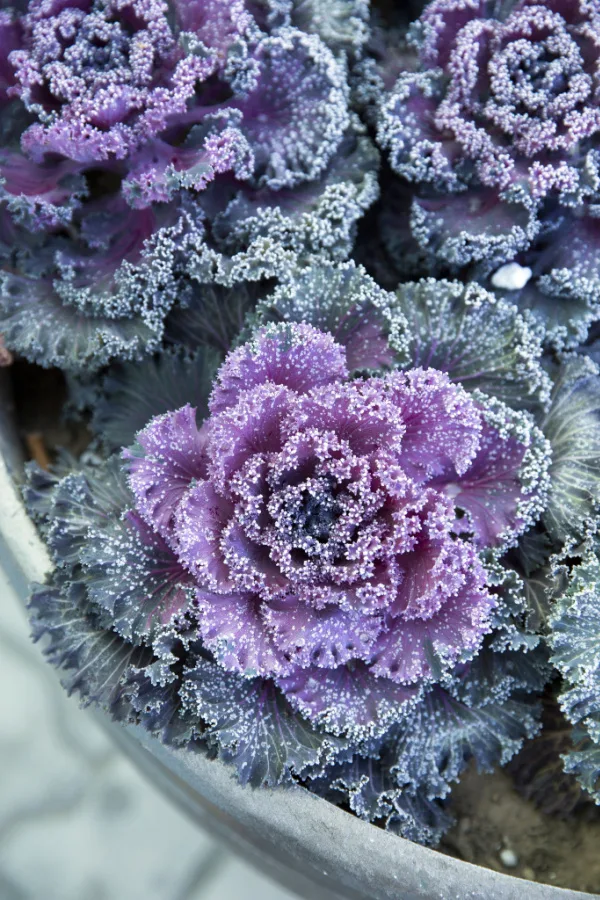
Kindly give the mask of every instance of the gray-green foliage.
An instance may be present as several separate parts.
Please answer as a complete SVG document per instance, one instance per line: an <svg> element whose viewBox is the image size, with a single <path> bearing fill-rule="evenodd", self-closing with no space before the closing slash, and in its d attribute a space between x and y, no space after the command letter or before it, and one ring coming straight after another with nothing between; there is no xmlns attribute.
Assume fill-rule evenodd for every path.
<svg viewBox="0 0 600 900"><path fill-rule="evenodd" d="M596 523L600 498L600 380L597 366L589 359L579 356L568 358L558 369L555 377L550 410L542 422L542 428L552 447L551 492L548 506L544 516L544 523L551 539L559 543L580 541Z"/></svg>
<svg viewBox="0 0 600 900"><path fill-rule="evenodd" d="M553 611L549 641L553 651L552 661L562 674L564 681L559 704L565 715L574 725L574 750L565 756L565 768L575 776L600 804L600 544L595 537L582 548L580 562L573 566L568 586Z"/></svg>
<svg viewBox="0 0 600 900"><path fill-rule="evenodd" d="M408 340L398 344L392 339L400 361L408 365L437 368L445 371L468 390L478 389L501 400L514 408L536 411L545 407L549 399L551 384L540 363L542 348L539 336L511 304L499 300L478 285L429 278L418 282L400 285L396 292L396 304L393 309L403 314L408 326Z"/></svg>

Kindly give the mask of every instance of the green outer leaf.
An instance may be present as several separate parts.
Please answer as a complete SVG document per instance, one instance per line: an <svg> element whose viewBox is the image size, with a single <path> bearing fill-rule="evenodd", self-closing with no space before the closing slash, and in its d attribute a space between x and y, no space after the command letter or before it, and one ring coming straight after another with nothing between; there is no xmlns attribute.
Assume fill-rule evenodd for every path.
<svg viewBox="0 0 600 900"><path fill-rule="evenodd" d="M101 465L74 472L54 481L43 499L38 496L40 480L35 470L30 469L29 481L34 487L25 489L26 500L32 501L34 512L44 513L47 521L46 538L56 563L60 567L71 567L80 561L80 554L85 545L90 527L104 528L112 520L120 516L124 509L130 505L131 499L118 457L113 457Z"/></svg>
<svg viewBox="0 0 600 900"><path fill-rule="evenodd" d="M199 347L210 347L224 355L232 348L244 326L246 317L254 308L259 298L263 296L270 281L264 282L243 282L229 287L218 284L196 282L190 289L190 295L186 303L175 307L167 319L165 335L166 342L178 346L184 346L194 351Z"/></svg>
<svg viewBox="0 0 600 900"><path fill-rule="evenodd" d="M399 784L422 788L430 799L448 796L451 783L458 780L470 759L474 759L479 771L488 772L505 763L521 748L525 739L534 735L539 727L539 709L534 699L523 693L480 706L468 706L441 689L435 687L390 735L394 758L391 767Z"/></svg>
<svg viewBox="0 0 600 900"><path fill-rule="evenodd" d="M142 668L152 660L153 652L146 648L132 646L108 628L106 622L99 619L86 597L84 584L78 581L68 584L56 577L49 585L35 585L29 605L31 613L34 641L46 636L50 640L44 651L50 662L63 672L62 683L68 693L79 692L84 704L97 703L118 719L131 719L128 703L123 702L125 677L131 668Z"/></svg>
<svg viewBox="0 0 600 900"><path fill-rule="evenodd" d="M391 341L394 335L394 347L403 347L406 351L406 337L407 323L400 311L393 311L394 296L378 286L362 267L351 261L339 264L323 261L295 273L277 287L273 293L258 304L254 315L249 318L249 329L254 329L272 322L302 322L331 333L338 342L348 348L350 368L374 368L391 367L395 361ZM362 360L367 360L366 367Z"/></svg>
<svg viewBox="0 0 600 900"><path fill-rule="evenodd" d="M191 605L193 591L191 578L159 535L151 531L136 514L104 524L101 529L90 528L81 556L81 562L89 579L88 592L90 599L101 609L109 613L113 628L124 638L138 644L152 639L163 626L167 626L174 616L183 614Z"/></svg>
<svg viewBox="0 0 600 900"><path fill-rule="evenodd" d="M538 334L530 327L512 304L500 300L478 285L429 278L413 283L402 284L397 290L394 311L400 312L408 322L407 344L394 345L403 366L433 367L447 372L453 381L458 381L468 390L478 389L501 400L516 409L544 410L549 404L551 383L540 363L542 348Z"/></svg>
<svg viewBox="0 0 600 900"><path fill-rule="evenodd" d="M552 662L565 678L565 684L559 698L560 707L569 720L576 726L573 734L575 748L563 757L566 771L576 775L583 787L600 803L600 542L594 537L581 551L581 563L572 568L570 582L557 604L550 621L552 629L548 639L553 651Z"/></svg>
<svg viewBox="0 0 600 900"><path fill-rule="evenodd" d="M590 359L583 357L569 357L562 365L556 378L551 407L542 424L542 428L552 447L553 459L550 471L552 485L549 503L542 520L551 537L557 542L580 541L595 524L600 502L600 380L598 369Z"/></svg>
<svg viewBox="0 0 600 900"><path fill-rule="evenodd" d="M582 787L590 793L596 804L600 806L600 745L589 740L583 731L577 729L574 734L575 743L580 749L575 750L563 756L565 772L576 776Z"/></svg>
<svg viewBox="0 0 600 900"><path fill-rule="evenodd" d="M167 302L161 316L158 311L148 316L127 314L122 316L93 314L67 302L49 280L25 278L5 273L0 275L0 324L7 347L23 355L28 359L43 366L58 366L68 370L79 371L102 367L112 358L138 359L159 347L162 335L162 319L166 313Z"/></svg>
<svg viewBox="0 0 600 900"><path fill-rule="evenodd" d="M208 415L208 401L214 377L221 361L220 353L208 347L203 347L190 354L183 351L167 351L136 364L127 363L113 366L102 379L99 397L95 406L91 423L92 430L100 437L105 447L112 452L133 444L136 435L153 417L181 407L189 402L197 408L200 421Z"/></svg>
<svg viewBox="0 0 600 900"><path fill-rule="evenodd" d="M584 673L594 672L600 669L600 544L595 539L585 550L581 563L572 568L569 584L557 604L550 622L552 629L549 639L553 652L552 661L565 677L573 681L578 681Z"/></svg>
<svg viewBox="0 0 600 900"><path fill-rule="evenodd" d="M527 629L534 634L546 633L549 629L549 618L552 612L554 601L563 593L568 583L568 569L564 562L563 554L552 554L552 544L545 532L539 527L531 529L522 536L517 547L510 551L505 561L519 573L523 588Z"/></svg>
<svg viewBox="0 0 600 900"><path fill-rule="evenodd" d="M429 799L423 790L412 791L399 786L390 769L381 762L378 753L371 756L356 755L347 762L343 762L329 770L321 777L311 781L311 789L333 803L347 802L355 814L368 821L384 822L386 829L414 841L435 846L454 821L438 801Z"/></svg>

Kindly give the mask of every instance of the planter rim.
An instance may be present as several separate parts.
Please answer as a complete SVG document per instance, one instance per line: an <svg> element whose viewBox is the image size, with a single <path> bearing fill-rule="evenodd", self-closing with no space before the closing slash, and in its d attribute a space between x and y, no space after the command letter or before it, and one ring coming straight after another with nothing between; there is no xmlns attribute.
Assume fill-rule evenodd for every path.
<svg viewBox="0 0 600 900"><path fill-rule="evenodd" d="M302 889L310 900L501 900L569 900L600 898L599 894L584 893L533 882L461 861L387 832L339 808L301 787L270 790L241 787L228 765L203 755L169 747L138 726L119 727L111 723L109 728L114 738L149 778L197 820L222 837L291 889ZM15 482L19 480L20 457L19 444L6 398L0 391L0 562L17 593L25 599L31 581L43 581L51 566L49 555L22 503Z"/></svg>

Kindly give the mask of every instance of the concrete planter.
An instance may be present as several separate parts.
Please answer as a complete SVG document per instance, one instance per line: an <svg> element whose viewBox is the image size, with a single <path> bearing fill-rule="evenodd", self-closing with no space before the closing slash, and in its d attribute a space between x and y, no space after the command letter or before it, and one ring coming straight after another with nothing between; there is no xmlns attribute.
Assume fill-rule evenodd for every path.
<svg viewBox="0 0 600 900"><path fill-rule="evenodd" d="M597 896L529 882L456 860L392 835L362 821L301 788L271 791L241 788L227 766L200 755L169 749L137 727L121 728L104 721L116 741L153 783L212 833L307 900L471 900L565 900ZM0 383L0 564L16 591L25 598L29 581L42 580L51 565L48 555L24 509L15 482L19 480L21 465L19 442L13 426L10 405Z"/></svg>

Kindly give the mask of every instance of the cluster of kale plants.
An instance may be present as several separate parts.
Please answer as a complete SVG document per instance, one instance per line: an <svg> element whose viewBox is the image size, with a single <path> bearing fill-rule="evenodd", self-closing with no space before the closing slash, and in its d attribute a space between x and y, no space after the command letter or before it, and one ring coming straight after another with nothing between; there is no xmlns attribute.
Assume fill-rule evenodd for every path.
<svg viewBox="0 0 600 900"><path fill-rule="evenodd" d="M600 12L594 0L435 0L389 8L361 0L32 0L0 10L0 331L9 350L68 373L73 407L86 416L94 443L80 460L64 454L50 473L31 465L24 496L53 556L55 570L30 599L33 627L68 688L122 722L140 725L167 743L218 756L254 787L294 782L404 836L435 844L450 822L445 798L471 760L484 772L507 762L541 729L541 694L553 693L574 729L565 767L600 802L600 375L597 365L600 304Z"/></svg>

